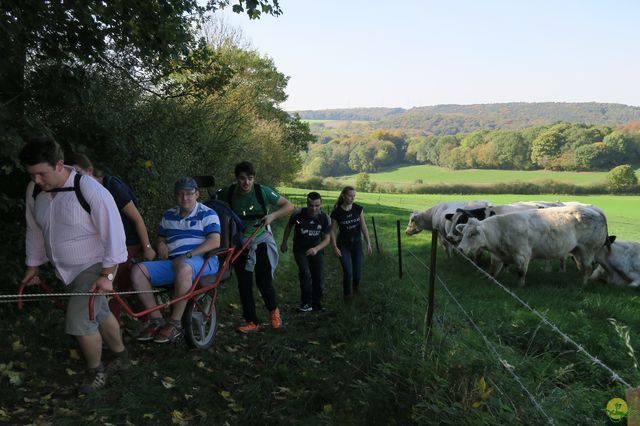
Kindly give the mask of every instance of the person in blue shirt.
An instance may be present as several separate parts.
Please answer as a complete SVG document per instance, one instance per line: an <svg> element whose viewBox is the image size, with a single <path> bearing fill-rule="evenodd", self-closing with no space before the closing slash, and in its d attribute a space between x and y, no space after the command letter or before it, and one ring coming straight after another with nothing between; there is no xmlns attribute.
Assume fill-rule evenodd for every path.
<svg viewBox="0 0 640 426"><path fill-rule="evenodd" d="M119 265L117 274L113 284L116 291L126 292L133 288L130 280L132 259L142 252L144 259L148 261L153 260L156 254L150 242L147 229L139 210L138 202L131 188L117 177L103 174L93 166L92 162L86 155L79 153L73 153L68 159L67 164L71 165L77 172L94 178L106 188L113 197L120 213L125 232L128 257L126 262ZM120 320L120 316L123 310L122 305L113 297L109 302L109 308L116 318ZM137 301L134 295L133 300Z"/></svg>
<svg viewBox="0 0 640 426"><path fill-rule="evenodd" d="M147 291L156 286L174 285L174 297L186 294L205 261L202 255L220 246L220 221L215 211L197 201L200 194L195 180L188 177L177 179L174 189L178 206L165 211L159 226L157 249L159 260L140 263L133 266L131 278L134 289L138 291ZM183 300L174 304L169 320L165 322L159 310L149 313L150 319L137 337L140 342L152 340L157 343L172 342L183 334L181 319L188 300ZM212 255L208 260L202 276L214 275L218 270L218 258ZM153 293L139 293L139 297L146 309L156 307L156 301Z"/></svg>

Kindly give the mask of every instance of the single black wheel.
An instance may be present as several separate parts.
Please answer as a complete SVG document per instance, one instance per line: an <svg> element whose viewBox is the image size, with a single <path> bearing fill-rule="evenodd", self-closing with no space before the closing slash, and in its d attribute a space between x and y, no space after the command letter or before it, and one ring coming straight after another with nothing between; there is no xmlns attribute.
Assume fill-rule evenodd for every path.
<svg viewBox="0 0 640 426"><path fill-rule="evenodd" d="M216 307L211 292L205 292L189 300L186 307L183 318L183 323L186 340L191 347L201 350L207 349L213 344L218 325L217 314Z"/></svg>

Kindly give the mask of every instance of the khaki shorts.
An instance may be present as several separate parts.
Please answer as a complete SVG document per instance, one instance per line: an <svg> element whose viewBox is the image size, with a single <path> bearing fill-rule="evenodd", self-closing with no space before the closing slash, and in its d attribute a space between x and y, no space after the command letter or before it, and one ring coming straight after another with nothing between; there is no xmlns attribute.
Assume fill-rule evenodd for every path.
<svg viewBox="0 0 640 426"><path fill-rule="evenodd" d="M89 308L89 296L70 296L67 307L65 329L66 333L72 335L77 336L94 335L98 333L98 327L110 314L107 297L105 296L96 296L94 299L94 320L90 321ZM102 268L101 262L93 265L80 273L66 289L66 293L85 293L90 292L92 285L100 275Z"/></svg>

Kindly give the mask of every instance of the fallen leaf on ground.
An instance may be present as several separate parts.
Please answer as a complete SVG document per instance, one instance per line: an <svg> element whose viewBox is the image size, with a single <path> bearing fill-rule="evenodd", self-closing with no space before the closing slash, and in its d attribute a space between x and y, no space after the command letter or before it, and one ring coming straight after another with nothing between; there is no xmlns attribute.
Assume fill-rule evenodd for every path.
<svg viewBox="0 0 640 426"><path fill-rule="evenodd" d="M169 389L175 387L175 379L172 378L168 376L165 376L161 381L163 386L167 389Z"/></svg>
<svg viewBox="0 0 640 426"><path fill-rule="evenodd" d="M14 352L19 352L25 349L24 344L23 346L20 340L17 340L13 342L12 347Z"/></svg>
<svg viewBox="0 0 640 426"><path fill-rule="evenodd" d="M193 417L193 416L187 413L180 412L179 410L175 410L171 412L172 423L174 424L183 425L187 425Z"/></svg>

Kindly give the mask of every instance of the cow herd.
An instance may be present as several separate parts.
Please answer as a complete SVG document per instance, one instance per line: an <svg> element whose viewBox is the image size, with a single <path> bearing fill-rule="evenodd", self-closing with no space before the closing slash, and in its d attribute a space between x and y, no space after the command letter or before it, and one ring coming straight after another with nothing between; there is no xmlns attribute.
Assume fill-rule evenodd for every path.
<svg viewBox="0 0 640 426"><path fill-rule="evenodd" d="M508 204L494 205L486 200L442 202L424 211L412 213L406 231L409 236L424 230L437 230L439 240L449 256L454 248L463 254L472 258L485 251L491 255L490 272L495 278L505 264L512 266L519 277L519 284L523 287L530 261L534 259L560 260L564 266L564 260L570 256L575 262L583 283L590 279L602 281L622 286L640 287L640 243L628 241L615 241L615 236L609 236L606 216L601 209L593 205L574 202L519 202Z"/></svg>

